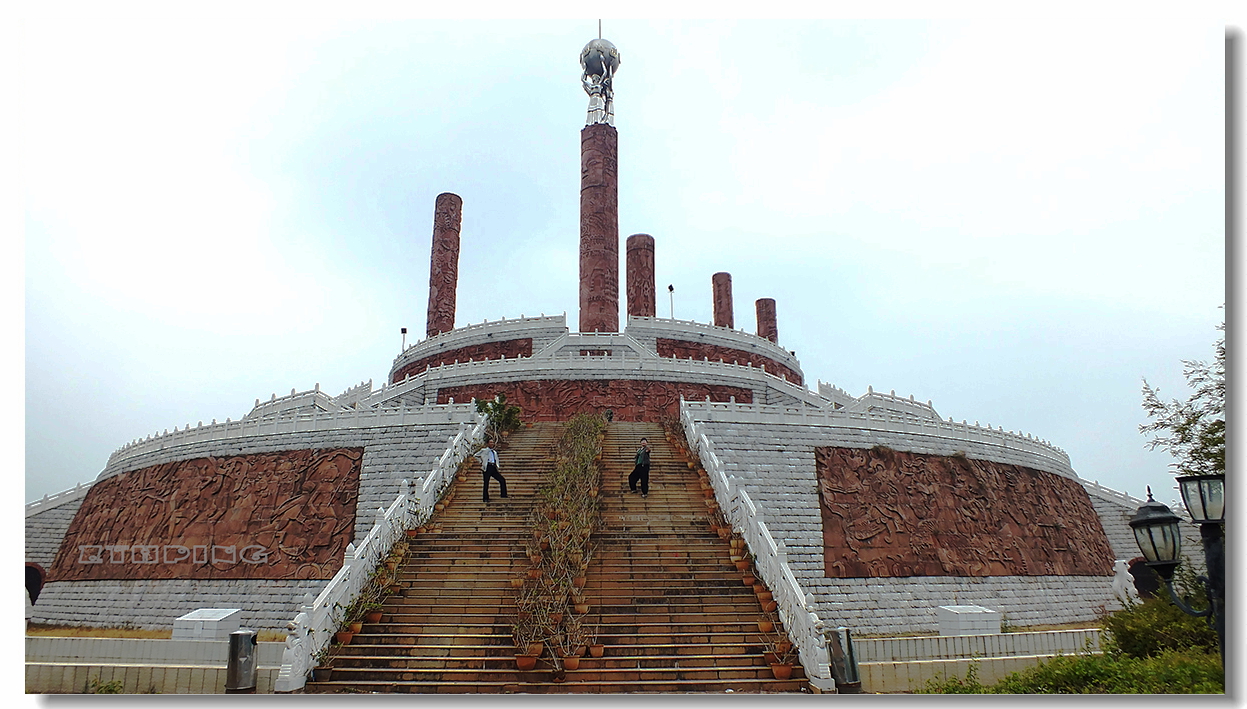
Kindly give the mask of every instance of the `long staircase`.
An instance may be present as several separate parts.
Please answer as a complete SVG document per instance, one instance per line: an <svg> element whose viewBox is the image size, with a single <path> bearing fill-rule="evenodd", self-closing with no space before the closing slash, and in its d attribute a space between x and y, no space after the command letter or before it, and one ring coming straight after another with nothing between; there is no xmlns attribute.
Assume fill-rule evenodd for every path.
<svg viewBox="0 0 1247 709"><path fill-rule="evenodd" d="M659 424L612 422L604 440L601 529L592 537L593 552L584 592L592 608L585 622L597 626L598 640L606 646L602 658L585 657L560 683L552 681L551 667L544 659L530 672L517 671L511 631L515 594L510 580L525 573L526 516L563 426L539 423L515 433L499 456L510 498L500 499L496 481L491 483L491 504L481 502L481 475L475 471L455 481L453 501L434 518L434 529L413 539L400 576L404 593L387 598L384 617L335 650L330 680L308 682L306 692L527 693L732 692L803 692L805 681L799 665L789 680L775 680L765 662L757 622L762 613L759 603L729 559L728 544L711 533L696 476L668 443ZM653 450L649 498L626 491L634 453L642 435L648 438Z"/></svg>

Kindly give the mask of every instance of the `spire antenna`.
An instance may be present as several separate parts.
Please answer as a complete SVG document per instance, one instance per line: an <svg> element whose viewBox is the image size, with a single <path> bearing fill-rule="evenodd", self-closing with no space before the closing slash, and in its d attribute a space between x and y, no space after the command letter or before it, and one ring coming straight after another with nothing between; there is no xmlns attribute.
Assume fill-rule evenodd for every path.
<svg viewBox="0 0 1247 709"><path fill-rule="evenodd" d="M601 19L598 20L599 32L599 39L603 38L602 37L602 30L601 23L602 23Z"/></svg>

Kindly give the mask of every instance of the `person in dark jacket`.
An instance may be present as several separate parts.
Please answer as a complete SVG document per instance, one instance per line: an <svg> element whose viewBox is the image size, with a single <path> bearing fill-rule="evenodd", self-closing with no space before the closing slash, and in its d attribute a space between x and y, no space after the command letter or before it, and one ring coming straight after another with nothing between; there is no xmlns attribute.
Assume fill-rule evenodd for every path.
<svg viewBox="0 0 1247 709"><path fill-rule="evenodd" d="M628 479L630 491L634 493L637 491L637 484L639 480L642 497L647 497L649 486L650 456L650 450L647 438L642 438L635 457L635 467Z"/></svg>
<svg viewBox="0 0 1247 709"><path fill-rule="evenodd" d="M489 503L489 485L491 476L499 481L501 499L507 498L507 485L505 479L498 470L499 461L497 452L492 447L491 442L487 441L480 454L483 473L483 502Z"/></svg>

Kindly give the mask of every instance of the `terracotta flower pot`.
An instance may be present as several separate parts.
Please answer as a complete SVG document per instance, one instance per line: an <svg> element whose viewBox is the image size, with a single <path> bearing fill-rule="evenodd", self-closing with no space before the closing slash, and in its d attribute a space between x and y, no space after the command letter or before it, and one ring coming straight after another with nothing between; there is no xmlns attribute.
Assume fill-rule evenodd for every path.
<svg viewBox="0 0 1247 709"><path fill-rule="evenodd" d="M590 498L596 498L598 495L598 490L595 488L589 490L588 494Z"/></svg>
<svg viewBox="0 0 1247 709"><path fill-rule="evenodd" d="M362 632L363 621L357 621L349 624L349 629L351 633L358 633Z"/></svg>
<svg viewBox="0 0 1247 709"><path fill-rule="evenodd" d="M388 560L383 563L387 570L393 571L397 568L398 564L398 560Z"/></svg>
<svg viewBox="0 0 1247 709"><path fill-rule="evenodd" d="M584 576L577 576L572 578L572 585L577 588L583 588L585 584L586 580Z"/></svg>
<svg viewBox="0 0 1247 709"><path fill-rule="evenodd" d="M375 610L367 612L365 618L368 623L379 623L385 613L381 610Z"/></svg>
<svg viewBox="0 0 1247 709"><path fill-rule="evenodd" d="M589 647L589 652L592 658L601 658L604 653L604 644L594 644Z"/></svg>
<svg viewBox="0 0 1247 709"><path fill-rule="evenodd" d="M337 631L335 634L335 640L339 643L345 645L350 644L351 640L353 639L354 633L350 631Z"/></svg>
<svg viewBox="0 0 1247 709"><path fill-rule="evenodd" d="M540 656L544 649L544 642L534 642L527 645L527 655Z"/></svg>
<svg viewBox="0 0 1247 709"><path fill-rule="evenodd" d="M768 590L757 593L758 598L761 603L765 603L769 602L773 600L773 592Z"/></svg>
<svg viewBox="0 0 1247 709"><path fill-rule="evenodd" d="M516 655L517 670L522 671L530 671L535 669L538 657L535 655Z"/></svg>
<svg viewBox="0 0 1247 709"><path fill-rule="evenodd" d="M791 642L787 640L781 640L775 643L775 652L781 655L791 650L792 646Z"/></svg>
<svg viewBox="0 0 1247 709"><path fill-rule="evenodd" d="M418 529L409 529L404 531L408 538L415 538L418 534Z"/></svg>
<svg viewBox="0 0 1247 709"><path fill-rule="evenodd" d="M445 508L445 502L437 502L434 506L435 512L442 512Z"/></svg>
<svg viewBox="0 0 1247 709"><path fill-rule="evenodd" d="M554 612L550 614L550 619L552 623L557 624L561 622L563 618L563 612Z"/></svg>
<svg viewBox="0 0 1247 709"><path fill-rule="evenodd" d="M746 574L742 576L742 581L743 585L748 586L753 586L756 580L755 576L751 574Z"/></svg>
<svg viewBox="0 0 1247 709"><path fill-rule="evenodd" d="M524 583L524 579L516 577L511 579L511 587L518 589L522 587Z"/></svg>
<svg viewBox="0 0 1247 709"><path fill-rule="evenodd" d="M777 606L777 602L773 600L766 602L762 603L762 607L764 611L771 612L776 610Z"/></svg>
<svg viewBox="0 0 1247 709"><path fill-rule="evenodd" d="M771 633L774 629L774 625L773 621L769 620L759 620L758 623L759 631L762 633Z"/></svg>
<svg viewBox="0 0 1247 709"><path fill-rule="evenodd" d="M589 603L576 603L574 606L575 613L582 614L588 613L589 609Z"/></svg>
<svg viewBox="0 0 1247 709"><path fill-rule="evenodd" d="M774 664L778 664L779 662L778 656L773 652L769 651L765 651L763 654L765 663L769 665Z"/></svg>
<svg viewBox="0 0 1247 709"><path fill-rule="evenodd" d="M531 563L535 564L539 564L543 558L541 554L531 554L529 557Z"/></svg>
<svg viewBox="0 0 1247 709"><path fill-rule="evenodd" d="M575 670L579 669L581 657L575 655L570 655L563 658L563 663L566 670Z"/></svg>
<svg viewBox="0 0 1247 709"><path fill-rule="evenodd" d="M741 559L734 562L737 570L742 572L747 571L750 567L750 561L743 559Z"/></svg>
<svg viewBox="0 0 1247 709"><path fill-rule="evenodd" d="M730 535L730 530L726 528L720 527L717 532L717 533L721 540L727 540Z"/></svg>
<svg viewBox="0 0 1247 709"><path fill-rule="evenodd" d="M780 680L786 680L790 679L793 671L793 665L786 663L778 663L769 665L775 679Z"/></svg>
<svg viewBox="0 0 1247 709"><path fill-rule="evenodd" d="M319 682L325 682L330 680L332 675L333 669L332 667L315 667L313 670L313 680Z"/></svg>
<svg viewBox="0 0 1247 709"><path fill-rule="evenodd" d="M400 583L392 583L387 586L387 589L390 594L401 595L403 588Z"/></svg>
<svg viewBox="0 0 1247 709"><path fill-rule="evenodd" d="M542 573L542 569L538 567L533 567L528 570L528 574L530 579L537 579L541 577Z"/></svg>

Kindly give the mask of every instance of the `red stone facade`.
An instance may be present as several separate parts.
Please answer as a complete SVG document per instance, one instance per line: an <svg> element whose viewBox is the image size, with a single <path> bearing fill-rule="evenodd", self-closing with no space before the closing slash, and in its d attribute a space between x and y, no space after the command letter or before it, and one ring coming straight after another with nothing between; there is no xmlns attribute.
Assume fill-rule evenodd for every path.
<svg viewBox="0 0 1247 709"><path fill-rule="evenodd" d="M606 124L592 124L582 130L582 165L580 251L579 332L619 332L618 283L618 196L617 133L614 127Z"/></svg>
<svg viewBox="0 0 1247 709"><path fill-rule="evenodd" d="M462 199L453 193L442 193L436 199L432 242L428 306L426 325L427 336L431 337L454 328L456 304L457 270L460 242Z"/></svg>
<svg viewBox="0 0 1247 709"><path fill-rule="evenodd" d="M827 578L939 576L969 577L1070 575L1083 576L1111 576L1114 555L1085 490L1075 480L1025 467L964 458L899 452L884 448L864 449L815 448L823 527Z"/></svg>
<svg viewBox="0 0 1247 709"><path fill-rule="evenodd" d="M726 272L719 272L712 275L713 315L714 325L729 328L734 328L734 320L731 275Z"/></svg>
<svg viewBox="0 0 1247 709"><path fill-rule="evenodd" d="M416 376L425 371L426 367L435 367L456 362L478 361L491 359L527 357L532 356L532 338L521 338L517 339L486 343L458 348L422 358L405 365L394 373L391 379L391 383L402 381L407 375Z"/></svg>
<svg viewBox="0 0 1247 709"><path fill-rule="evenodd" d="M696 342L657 338L656 345L658 356L673 358L718 361L758 367L765 366L767 372L777 375L788 381L799 385L803 384L802 376L787 366L759 354L731 348Z"/></svg>
<svg viewBox="0 0 1247 709"><path fill-rule="evenodd" d="M345 549L353 537L363 448L288 451L179 461L131 471L98 482L91 488L70 525L50 571L51 580L224 579L330 579L341 566Z"/></svg>
<svg viewBox="0 0 1247 709"><path fill-rule="evenodd" d="M768 298L763 298L756 300L757 335L773 342L778 342L778 337L776 315L776 304L774 299Z"/></svg>
<svg viewBox="0 0 1247 709"><path fill-rule="evenodd" d="M627 311L630 316L647 317L656 317L655 260L654 238L646 234L635 234L627 238L626 247L626 283Z"/></svg>
<svg viewBox="0 0 1247 709"><path fill-rule="evenodd" d="M689 400L705 400L708 395L714 402L729 402L734 396L737 403L752 403L752 391L746 388L704 384L633 380L536 380L495 384L445 387L438 390L436 403L447 404L452 397L458 403L469 402L472 398L491 399L499 393L505 394L509 404L519 405L524 421L563 421L580 412L599 413L611 408L616 420L657 422L663 419L678 416L680 395Z"/></svg>

